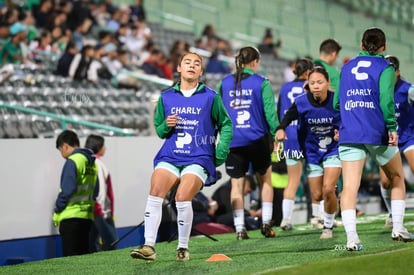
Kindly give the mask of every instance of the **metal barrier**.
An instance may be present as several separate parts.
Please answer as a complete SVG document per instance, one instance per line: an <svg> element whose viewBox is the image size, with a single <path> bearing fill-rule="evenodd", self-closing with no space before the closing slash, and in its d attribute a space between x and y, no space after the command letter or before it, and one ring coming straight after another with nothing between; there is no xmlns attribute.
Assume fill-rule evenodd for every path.
<svg viewBox="0 0 414 275"><path fill-rule="evenodd" d="M126 136L135 136L138 134L134 130L128 129L124 129L116 127L109 126L102 124L86 121L71 118L66 116L53 114L54 113L45 112L30 108L23 107L21 106L2 103L0 105L0 109L4 108L11 109L22 112L40 116L47 117L60 121L62 130L67 129L67 123L71 123L76 124L87 127L104 130L110 132L121 135Z"/></svg>

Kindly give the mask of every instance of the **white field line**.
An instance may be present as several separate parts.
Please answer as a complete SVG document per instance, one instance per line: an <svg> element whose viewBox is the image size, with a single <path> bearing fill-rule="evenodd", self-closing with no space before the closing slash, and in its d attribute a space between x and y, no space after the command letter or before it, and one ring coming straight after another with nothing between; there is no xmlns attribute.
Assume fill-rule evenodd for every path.
<svg viewBox="0 0 414 275"><path fill-rule="evenodd" d="M359 217L357 217L357 224L361 224L370 223L374 221L383 220L385 223L385 220L388 215L389 214L383 213L385 214L370 215L366 215ZM301 225L296 225L294 226L294 230L298 230L300 231L312 229L312 225L309 223ZM411 216L410 217L414 216L414 213L405 213L405 217ZM414 223L411 221L404 224L411 225Z"/></svg>

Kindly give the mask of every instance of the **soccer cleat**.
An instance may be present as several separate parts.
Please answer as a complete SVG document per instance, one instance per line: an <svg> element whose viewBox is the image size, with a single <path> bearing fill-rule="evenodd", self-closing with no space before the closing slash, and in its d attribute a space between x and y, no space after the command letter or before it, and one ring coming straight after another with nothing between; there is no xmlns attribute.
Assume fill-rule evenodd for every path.
<svg viewBox="0 0 414 275"><path fill-rule="evenodd" d="M346 250L349 251L359 251L363 250L363 246L361 244L359 240L357 241L348 241L346 246Z"/></svg>
<svg viewBox="0 0 414 275"><path fill-rule="evenodd" d="M316 229L323 229L323 220L318 217L312 217L310 220L310 222L313 228Z"/></svg>
<svg viewBox="0 0 414 275"><path fill-rule="evenodd" d="M130 253L131 257L138 259L150 260L154 260L156 259L156 255L155 250L152 246L146 245L144 245L137 249L133 249Z"/></svg>
<svg viewBox="0 0 414 275"><path fill-rule="evenodd" d="M280 223L280 228L285 231L288 231L293 230L293 226L290 222L286 220L282 220L281 225Z"/></svg>
<svg viewBox="0 0 414 275"><path fill-rule="evenodd" d="M414 241L414 234L410 233L406 228L404 228L398 232L395 232L393 229L391 236L394 241L398 241L409 242Z"/></svg>
<svg viewBox="0 0 414 275"><path fill-rule="evenodd" d="M385 221L385 223L384 227L387 228L392 228L393 226L392 218L391 214L389 215L388 215Z"/></svg>
<svg viewBox="0 0 414 275"><path fill-rule="evenodd" d="M242 230L244 231L237 232L236 239L239 240L245 240L249 239L249 235L248 237L246 230Z"/></svg>
<svg viewBox="0 0 414 275"><path fill-rule="evenodd" d="M183 262L188 261L190 260L190 256L189 251L187 248L178 248L177 250L176 257L176 261Z"/></svg>
<svg viewBox="0 0 414 275"><path fill-rule="evenodd" d="M273 238L277 235L276 234L273 230L271 226L268 224L263 224L261 228L261 232L264 237L269 238Z"/></svg>
<svg viewBox="0 0 414 275"><path fill-rule="evenodd" d="M333 232L332 228L324 228L322 231L322 233L320 237L320 239L328 239L333 238Z"/></svg>

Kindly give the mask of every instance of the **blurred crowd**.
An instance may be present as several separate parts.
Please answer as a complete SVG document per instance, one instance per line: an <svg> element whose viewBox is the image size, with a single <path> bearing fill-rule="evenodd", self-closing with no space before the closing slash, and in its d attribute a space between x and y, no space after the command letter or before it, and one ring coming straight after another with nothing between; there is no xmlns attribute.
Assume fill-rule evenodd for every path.
<svg viewBox="0 0 414 275"><path fill-rule="evenodd" d="M75 80L88 80L96 83L101 79L115 79L119 85L136 86L137 82L133 72L140 72L168 79L174 79L174 72L181 54L193 48L205 53L209 58L205 68L205 73L217 73L224 74L229 73L234 69L232 64L225 57L233 58L233 49L229 41L217 35L214 26L207 23L198 37L193 42L177 39L172 45L168 45L169 51L164 53L155 38L147 22L147 17L144 5L144 0L136 0L134 4L120 6L113 4L111 0L39 0L17 1L9 0L0 5L0 64L38 64L51 67L55 74L71 78ZM273 42L273 35L271 30L267 29L264 34L262 43L256 46L264 53L270 53L277 57L281 41Z"/></svg>

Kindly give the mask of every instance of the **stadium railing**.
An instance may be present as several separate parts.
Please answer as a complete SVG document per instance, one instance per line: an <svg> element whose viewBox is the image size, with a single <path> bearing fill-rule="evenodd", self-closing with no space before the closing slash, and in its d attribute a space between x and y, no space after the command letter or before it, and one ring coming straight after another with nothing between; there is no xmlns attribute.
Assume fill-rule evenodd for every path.
<svg viewBox="0 0 414 275"><path fill-rule="evenodd" d="M40 116L45 117L59 121L60 121L61 125L61 129L63 130L67 129L67 124L69 123L87 127L102 130L110 133L110 135L117 134L123 136L136 136L137 132L132 129L124 129L103 124L92 122L76 119L63 115L59 115L30 108L14 105L3 103L0 104L0 109L5 108L15 110L20 112L27 113Z"/></svg>

